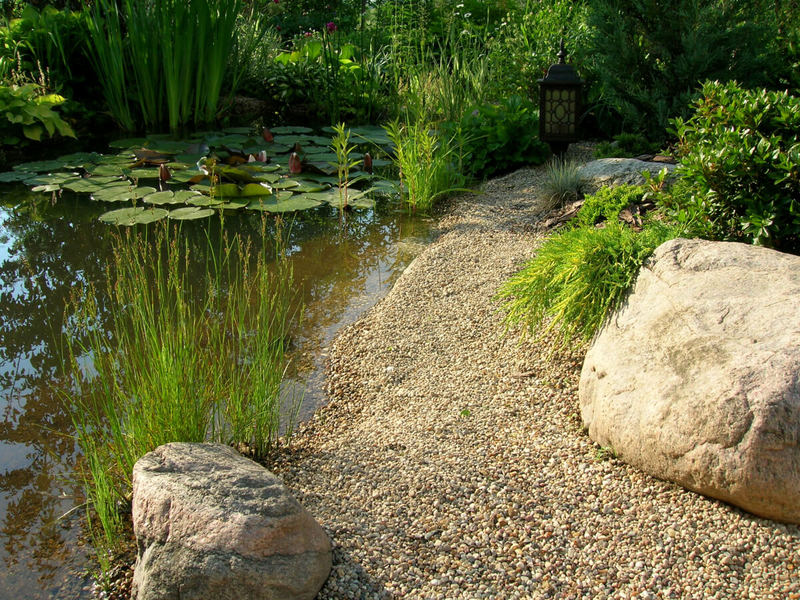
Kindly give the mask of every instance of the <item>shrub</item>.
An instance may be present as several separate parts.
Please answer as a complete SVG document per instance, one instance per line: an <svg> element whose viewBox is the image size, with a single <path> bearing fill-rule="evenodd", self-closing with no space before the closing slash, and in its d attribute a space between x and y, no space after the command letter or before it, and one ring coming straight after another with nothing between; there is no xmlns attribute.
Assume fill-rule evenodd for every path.
<svg viewBox="0 0 800 600"><path fill-rule="evenodd" d="M0 85L0 114L4 115L6 123L0 127L0 143L6 145L15 145L22 141L22 136L29 140L40 141L45 132L51 137L57 132L63 136L75 137L71 127L52 109L64 102L65 98L56 94L47 94L38 84L30 83L22 86L12 85Z"/></svg>
<svg viewBox="0 0 800 600"><path fill-rule="evenodd" d="M785 92L771 92L763 90L746 90L734 83L707 82L703 87L703 97L694 103L694 114L689 120L675 119L674 128L679 139L677 151L681 164L678 170L682 183L661 196L661 202L676 219L691 225L697 234L713 239L743 241L793 252L800 252L800 99Z"/></svg>
<svg viewBox="0 0 800 600"><path fill-rule="evenodd" d="M506 325L522 323L532 332L550 318L548 328L558 327L565 340L576 334L586 341L593 337L609 314L618 307L634 280L643 263L661 243L678 236L678 230L653 220L639 233L618 222L611 222L604 228L577 227L555 235L542 244L534 258L518 273L502 286L497 297L503 304Z"/></svg>
<svg viewBox="0 0 800 600"><path fill-rule="evenodd" d="M697 94L700 82L706 79L739 80L750 86L769 86L789 69L776 44L777 31L772 19L758 0L744 0L740 2L683 0L660 2L652 0L594 0L590 14L592 36L587 58L593 59L592 72L596 81L593 94L598 103L606 109L607 117L599 124L609 135L621 130L645 134L652 141L664 141L669 118L685 115L690 101Z"/></svg>
<svg viewBox="0 0 800 600"><path fill-rule="evenodd" d="M649 142L644 135L635 133L622 133L613 136L613 142L606 141L598 144L594 154L597 158L618 157L633 157L644 154L654 154L660 151L660 143Z"/></svg>
<svg viewBox="0 0 800 600"><path fill-rule="evenodd" d="M628 206L641 200L646 190L645 186L622 185L614 187L603 187L594 194L585 197L584 203L577 215L578 222L582 225L591 227L601 220L612 222L618 219L620 211Z"/></svg>
<svg viewBox="0 0 800 600"><path fill-rule="evenodd" d="M538 139L538 118L536 108L533 104L519 96L511 96L505 101L480 105L467 112L461 120L460 127L464 142L464 158L466 172L470 175L482 178L509 171L526 164L542 164L550 154L549 147Z"/></svg>

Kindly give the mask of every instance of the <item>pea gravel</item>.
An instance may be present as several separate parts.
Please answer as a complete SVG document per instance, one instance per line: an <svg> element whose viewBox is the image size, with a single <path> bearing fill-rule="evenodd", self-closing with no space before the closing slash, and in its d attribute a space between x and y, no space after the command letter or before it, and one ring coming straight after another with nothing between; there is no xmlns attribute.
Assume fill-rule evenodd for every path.
<svg viewBox="0 0 800 600"><path fill-rule="evenodd" d="M577 386L584 349L556 352L548 339L520 338L518 331L505 332L493 296L502 282L519 269L547 233L539 228L543 169L524 169L486 184L481 193L454 199L439 221L441 235L412 262L386 297L338 336L331 348L327 385L329 401L295 436L288 451L273 468L328 532L334 546L334 568L318 598L423 598L427 599L530 598L614 598L800 599L800 528L764 520L644 474L616 460L608 450L597 447L582 430L578 412ZM572 155L585 159L586 149L577 148Z"/></svg>

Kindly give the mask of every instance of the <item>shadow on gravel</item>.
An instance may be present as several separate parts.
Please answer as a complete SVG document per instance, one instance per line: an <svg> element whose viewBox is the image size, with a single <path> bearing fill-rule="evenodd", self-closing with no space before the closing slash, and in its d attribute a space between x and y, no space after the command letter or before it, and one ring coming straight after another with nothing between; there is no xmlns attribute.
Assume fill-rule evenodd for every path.
<svg viewBox="0 0 800 600"><path fill-rule="evenodd" d="M333 564L330 576L319 593L318 598L333 598L338 599L342 598L364 600L384 600L393 597L381 584L373 579L355 559L351 554L339 547L335 547L333 553Z"/></svg>

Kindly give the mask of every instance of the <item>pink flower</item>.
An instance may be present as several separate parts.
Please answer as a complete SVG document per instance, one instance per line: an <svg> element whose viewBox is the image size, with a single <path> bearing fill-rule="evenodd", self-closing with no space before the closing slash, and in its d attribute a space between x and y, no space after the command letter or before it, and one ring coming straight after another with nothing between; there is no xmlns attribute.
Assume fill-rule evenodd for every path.
<svg viewBox="0 0 800 600"><path fill-rule="evenodd" d="M337 27L335 23L333 22L329 22L326 24L326 28L328 33L332 33L336 31Z"/></svg>

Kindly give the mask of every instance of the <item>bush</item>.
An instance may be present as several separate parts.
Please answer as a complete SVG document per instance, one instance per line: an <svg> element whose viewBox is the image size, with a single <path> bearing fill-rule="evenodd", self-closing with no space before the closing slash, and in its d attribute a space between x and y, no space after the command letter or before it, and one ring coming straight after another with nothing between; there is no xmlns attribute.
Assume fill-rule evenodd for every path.
<svg viewBox="0 0 800 600"><path fill-rule="evenodd" d="M800 249L800 99L787 93L745 89L734 83L707 82L703 87L703 97L694 103L694 114L689 120L676 119L673 123L679 140L677 150L681 164L678 171L682 178L681 184L662 196L660 201L675 218L691 226L697 234L707 238L748 242L797 253Z"/></svg>
<svg viewBox="0 0 800 600"><path fill-rule="evenodd" d="M4 115L6 123L0 125L0 144L7 145L15 145L21 143L24 138L28 140L40 141L44 133L53 136L56 132L65 136L75 137L71 127L52 109L64 102L65 98L56 94L47 94L38 84L30 83L22 86L12 85L0 85L0 114Z"/></svg>
<svg viewBox="0 0 800 600"><path fill-rule="evenodd" d="M530 98L538 98L537 79L544 77L549 66L556 62L560 39L564 39L566 49L569 55L567 60L581 72L581 55L589 36L589 29L587 24L588 4L585 0L527 0L522 7L509 12L499 30L488 43L489 55L492 66L495 90L498 96L517 94Z"/></svg>
<svg viewBox="0 0 800 600"><path fill-rule="evenodd" d="M686 115L690 101L697 94L700 82L706 79L739 80L750 86L770 86L790 69L776 42L778 34L774 21L757 0L744 0L740 2L683 0L660 2L649 0L594 0L590 14L592 36L587 58L593 59L593 75L596 80L593 95L599 106L596 112L606 114L599 124L607 134L626 131L645 134L651 141L664 141L669 118Z"/></svg>
<svg viewBox="0 0 800 600"><path fill-rule="evenodd" d="M503 102L483 104L472 109L461 119L460 127L464 142L464 159L466 172L470 175L482 178L509 171L526 164L542 164L550 154L549 147L538 139L538 120L536 108L532 103L519 96L512 96Z"/></svg>
<svg viewBox="0 0 800 600"><path fill-rule="evenodd" d="M504 301L505 324L523 323L532 332L547 319L551 319L548 329L557 326L566 340L575 334L587 341L592 338L610 313L618 307L644 262L661 243L678 236L679 230L657 221L650 221L640 234L616 221L601 229L582 227L567 230L548 239L539 249L536 256L522 270L503 285L496 298Z"/></svg>
<svg viewBox="0 0 800 600"><path fill-rule="evenodd" d="M595 154L595 158L622 157L633 157L645 154L654 154L660 151L660 143L649 142L644 135L635 133L622 133L617 135L613 136L613 142L603 141L596 147Z"/></svg>
<svg viewBox="0 0 800 600"><path fill-rule="evenodd" d="M623 185L614 187L603 187L595 193L586 197L583 205L577 215L578 222L582 225L591 227L601 220L612 222L618 219L620 211L630 205L640 201L647 190L644 186Z"/></svg>

